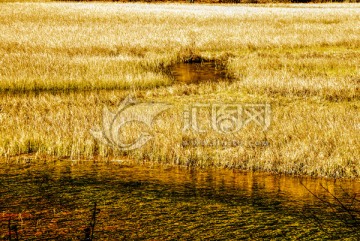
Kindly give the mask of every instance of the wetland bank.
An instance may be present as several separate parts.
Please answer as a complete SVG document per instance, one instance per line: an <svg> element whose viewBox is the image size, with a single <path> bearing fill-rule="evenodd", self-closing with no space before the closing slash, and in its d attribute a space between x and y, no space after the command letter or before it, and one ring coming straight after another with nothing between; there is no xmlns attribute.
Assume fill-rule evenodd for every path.
<svg viewBox="0 0 360 241"><path fill-rule="evenodd" d="M275 238L294 237L308 239L355 237L359 234L352 231L357 222L351 222L331 194L345 203L358 193L360 142L360 85L360 8L359 4L250 5L127 4L122 3L0 3L0 97L1 213L1 230L7 230L9 216L25 238L64 237L68 239L85 236L83 232L91 220L91 207L95 201L100 209L96 238L109 238L115 233L120 239L157 238L164 234L166 239L186 238L185 234L196 236L226 238ZM235 104L271 105L271 125L265 130L253 124L230 136L244 145L182 147L182 140L194 138L228 140L224 136L211 133L183 133L185 107L190 104L214 105ZM172 108L160 114L152 124L153 138L142 147L131 151L118 150L103 144L91 135L92 128L103 125L104 107L114 114L129 94L142 103L168 103ZM285 183L295 187L286 192L280 174L299 176ZM334 203L319 210L314 207L324 204L310 192ZM138 164L128 166L121 161L119 165L112 163L124 158ZM336 210L337 220L330 222L328 209ZM298 180L311 177L331 179L316 179L300 185ZM190 58L211 61L203 63L187 63ZM205 224L217 226L218 234L207 228ZM131 131L135 139L143 127ZM338 183L337 178L353 179ZM207 123L204 115L198 123ZM211 215L218 217L211 221Z"/></svg>

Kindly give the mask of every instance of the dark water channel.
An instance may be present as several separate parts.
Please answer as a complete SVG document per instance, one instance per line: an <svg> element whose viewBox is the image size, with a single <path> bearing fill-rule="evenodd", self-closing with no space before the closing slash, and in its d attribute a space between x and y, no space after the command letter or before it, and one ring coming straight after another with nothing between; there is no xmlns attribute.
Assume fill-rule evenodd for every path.
<svg viewBox="0 0 360 241"><path fill-rule="evenodd" d="M2 164L0 168L0 240L9 240L10 234L14 241L16 233L19 240L85 240L85 231L95 219L94 240L240 240L244 239L261 240L336 240L344 238L355 241L359 236L357 211L360 210L359 202L354 195L360 193L360 183L355 181L340 181L289 177L257 173L250 173L227 170L195 170L179 168L133 166L115 163L104 163L60 161L47 163ZM94 202L99 210L94 212Z"/></svg>
<svg viewBox="0 0 360 241"><path fill-rule="evenodd" d="M208 82L212 82L227 81L231 80L231 76L228 74L224 65L216 62L202 62L198 63L179 63L171 67L171 73L175 80L180 83L189 84L198 84L203 82L207 83Z"/></svg>

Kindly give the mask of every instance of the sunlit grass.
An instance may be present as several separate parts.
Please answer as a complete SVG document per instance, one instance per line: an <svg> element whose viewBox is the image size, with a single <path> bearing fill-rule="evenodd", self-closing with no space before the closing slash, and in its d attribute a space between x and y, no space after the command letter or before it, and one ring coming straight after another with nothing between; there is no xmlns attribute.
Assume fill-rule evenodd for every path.
<svg viewBox="0 0 360 241"><path fill-rule="evenodd" d="M180 96L169 97L165 93L175 87L165 87L154 91L138 91L140 101L165 101L173 105L171 109L157 118L153 125L155 138L140 149L129 152L115 150L98 142L91 136L90 131L94 126L102 124L102 109L105 105L115 112L119 103L127 93L120 91L60 94L56 95L46 93L37 95L2 96L2 107L3 117L0 124L2 146L0 150L2 155L8 157L31 153L36 156L51 156L76 159L104 157L109 158L126 155L135 160L167 164L239 168L249 170L263 170L273 172L299 174L355 177L360 173L358 156L359 152L358 126L359 120L358 110L360 106L360 101L345 103L312 100L304 101L300 98L273 98L232 95L225 93L214 94L204 88L202 95ZM238 140L242 144L235 147L185 147L181 145L184 138L196 137L209 140L214 139L214 132L201 136L182 133L184 104L192 103L217 103L221 102L250 103L260 103L266 100L272 104L272 122L270 130L264 133L258 128L245 128L236 135L231 137L217 136L226 140ZM270 146L262 147L255 143L264 141L265 137Z"/></svg>
<svg viewBox="0 0 360 241"><path fill-rule="evenodd" d="M1 66L0 71L0 90L85 89L105 89L153 86L169 83L168 77L163 74L160 67L169 65L185 54L193 52L212 57L225 53L235 54L234 67L240 72L238 64L251 65L257 74L262 69L259 62L267 69L276 71L285 70L290 74L298 72L300 67L304 69L302 74L310 78L317 73L311 69L320 66L325 69L333 64L335 59L330 60L321 56L308 56L301 60L291 56L272 56L271 48L287 48L291 54L293 48L321 46L328 46L330 52L332 46L354 49L359 45L359 5L351 5L347 8L314 8L310 7L296 8L279 8L235 6L198 6L171 4L163 5L97 3L92 4L84 3L71 4L55 3L32 4L28 3L1 4L0 41ZM348 74L358 73L355 51L346 51L352 56L339 56L349 63L341 67L350 67ZM265 56L259 56L257 50L261 50ZM336 69L331 75L339 75ZM247 56L241 55L246 50ZM273 78L279 77L277 72Z"/></svg>
<svg viewBox="0 0 360 241"><path fill-rule="evenodd" d="M0 15L0 156L10 158L25 154L77 159L108 158L125 155L135 160L191 166L201 166L224 167L318 176L356 177L360 175L359 163L360 105L360 6L356 4L302 5L276 5L268 6L149 4L81 3L1 3ZM240 131L235 137L245 144L237 147L207 147L185 148L181 146L181 141L192 136L181 132L184 104L195 103L270 103L272 108L271 127L266 133L256 128L248 128ZM91 136L90 129L102 124L102 110L105 105L115 112L119 103L131 92L141 101L167 102L174 106L155 121L155 138L140 149L129 152L115 150L100 143ZM208 59L221 59L234 80L226 82L185 85L174 82L168 74L168 67L190 55L198 55ZM263 147L253 144L267 139L269 146ZM201 138L226 138L208 133Z"/></svg>

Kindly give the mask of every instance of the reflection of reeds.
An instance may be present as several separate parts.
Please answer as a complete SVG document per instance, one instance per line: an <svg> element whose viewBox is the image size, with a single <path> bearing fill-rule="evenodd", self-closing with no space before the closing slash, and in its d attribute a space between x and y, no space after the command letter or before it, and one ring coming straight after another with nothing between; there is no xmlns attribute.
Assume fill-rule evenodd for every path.
<svg viewBox="0 0 360 241"><path fill-rule="evenodd" d="M96 222L96 216L100 211L101 210L97 208L97 205L95 201L92 211L91 220L88 227L84 229L85 235L84 241L90 241L94 240L94 234Z"/></svg>
<svg viewBox="0 0 360 241"><path fill-rule="evenodd" d="M15 238L14 240L17 241L19 240L18 232L18 228L16 224L12 225L11 224L11 218L9 218L8 223L8 240L10 241L14 239L12 239L12 235L14 232Z"/></svg>
<svg viewBox="0 0 360 241"><path fill-rule="evenodd" d="M303 208L303 214L305 218L314 221L323 232L327 233L332 236L339 238L340 236L347 237L356 237L358 240L360 237L359 227L360 225L360 207L359 209L360 200L356 198L357 194L355 193L350 195L348 191L344 190L344 188L340 186L342 198L340 195L336 195L330 190L321 183L320 184L321 189L325 192L325 195L321 195L312 191L305 185L302 182L301 185L314 197L318 200L321 206L318 210L329 211L325 218L321 217L321 214L319 214L315 211L311 210L311 207L309 206ZM334 235L332 232L332 230L338 230Z"/></svg>
<svg viewBox="0 0 360 241"><path fill-rule="evenodd" d="M239 223L239 231L244 239L249 239L252 232L258 230L257 225L262 226L266 223L269 237L279 238L278 233L273 233L274 229L295 233L300 237L318 237L324 233L312 225L310 235L295 211L307 203L311 204L316 199L300 185L298 178L275 175L218 169L203 170L165 166L129 166L125 164L81 161L77 162L57 161L45 164L36 162L30 164L12 164L10 172L7 165L1 165L0 176L5 177L9 187L2 195L2 203L6 203L10 200L16 200L6 212L15 212L0 214L6 224L10 216L18 223L20 239L32 239L37 240L49 238L66 240L76 237L83 241L85 237L91 238L91 230L95 230L93 240L111 238L120 240L147 239L157 237L164 238L161 230L154 234L158 227L165 227L176 232L168 231L175 239L179 239L184 231L195 230L191 226L203 226L209 235L213 234L208 224L221 219L221 227L230 231L219 233L219 237L230 239L235 223ZM322 195L325 190L318 188L318 179L302 178L304 184L318 196ZM49 196L45 197L42 189L38 188L38 181L44 180L43 171L49 172L52 182L46 187ZM347 188L349 194L358 192L359 188L354 182L341 181L341 185ZM322 223L328 215L315 207L315 214ZM333 181L329 180L324 185L335 195L339 194L337 190L333 191ZM26 209L30 213L21 213L24 223L19 222L20 214L13 211ZM7 225L1 225L0 234L7 234ZM86 236L83 228L89 228ZM188 224L191 216L193 221ZM254 211L254 207L261 208ZM101 207L101 213L97 212Z"/></svg>

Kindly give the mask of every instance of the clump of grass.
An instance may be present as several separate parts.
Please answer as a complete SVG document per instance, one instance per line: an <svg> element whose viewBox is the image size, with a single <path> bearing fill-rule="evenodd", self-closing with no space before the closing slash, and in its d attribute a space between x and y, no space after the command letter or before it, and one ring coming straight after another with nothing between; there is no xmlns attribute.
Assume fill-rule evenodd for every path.
<svg viewBox="0 0 360 241"><path fill-rule="evenodd" d="M359 58L357 51L355 49L343 51L333 47L325 47L319 52L312 49L304 49L284 50L279 53L276 49L268 51L261 50L245 54L241 56L232 58L227 67L241 80L235 84L234 88L246 89L247 92L272 95L276 94L294 96L316 96L325 99L341 99L346 100L359 99L359 84L357 80L359 73L358 63L355 59Z"/></svg>
<svg viewBox="0 0 360 241"><path fill-rule="evenodd" d="M305 174L314 176L351 177L358 177L360 173L357 157L359 153L359 142L357 137L359 118L358 114L359 102L341 103L314 100L304 102L301 98L295 99L284 97L277 100L276 96L271 101L272 112L270 129L265 133L255 125L245 128L235 135L220 135L210 131L204 134L202 133L182 133L184 105L191 103L261 103L268 98L258 96L241 98L236 94L223 93L213 94L213 89L204 87L209 84L201 84L193 88L202 90L201 95L196 92L189 96L175 95L171 98L169 91L176 93L186 87L164 87L154 91L138 91L140 100L146 102L166 102L172 104L172 108L159 116L154 122L151 130L154 138L144 146L137 150L127 152L114 149L99 142L91 136L90 131L94 126L102 124L102 108L106 106L115 113L119 102L128 94L121 91L56 94L43 93L36 95L2 96L3 111L6 115L0 126L1 134L0 141L1 145L0 154L9 158L23 154L78 159L93 159L99 157L109 158L125 155L134 160L168 164L189 165L203 167L226 167L294 174ZM212 140L237 141L241 144L233 147L225 146L198 146L185 148L180 144L187 138L197 138L201 140ZM127 136L136 138L139 132L144 131L144 126L139 125L139 131L133 131ZM198 122L206 124L209 120L204 116ZM265 140L269 142L267 146L258 145Z"/></svg>

